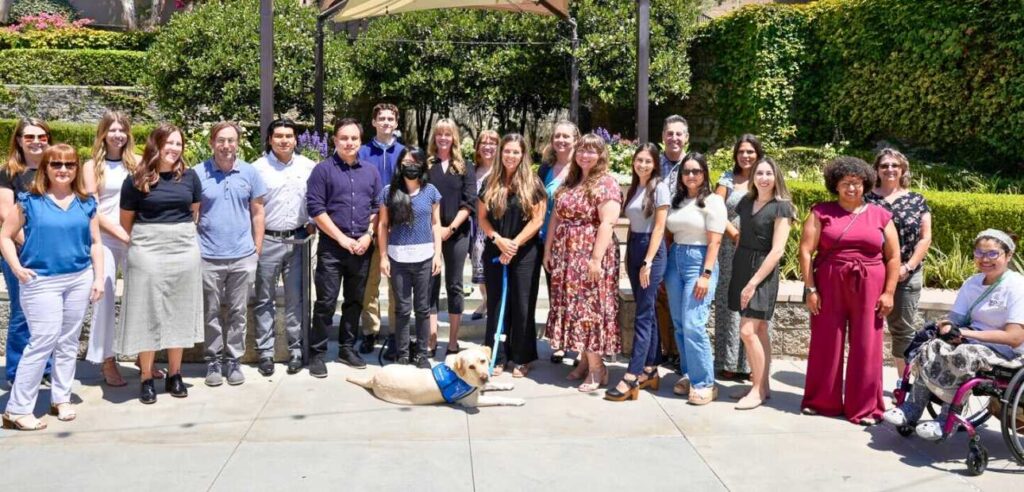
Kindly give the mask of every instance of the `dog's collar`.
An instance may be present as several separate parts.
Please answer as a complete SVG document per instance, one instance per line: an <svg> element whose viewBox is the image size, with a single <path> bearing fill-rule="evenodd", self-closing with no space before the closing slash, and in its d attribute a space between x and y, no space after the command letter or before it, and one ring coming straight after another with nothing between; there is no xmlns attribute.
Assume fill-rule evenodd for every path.
<svg viewBox="0 0 1024 492"><path fill-rule="evenodd" d="M450 368L444 364L438 364L432 368L432 374L446 403L454 403L472 394L477 388L467 383L463 380Z"/></svg>

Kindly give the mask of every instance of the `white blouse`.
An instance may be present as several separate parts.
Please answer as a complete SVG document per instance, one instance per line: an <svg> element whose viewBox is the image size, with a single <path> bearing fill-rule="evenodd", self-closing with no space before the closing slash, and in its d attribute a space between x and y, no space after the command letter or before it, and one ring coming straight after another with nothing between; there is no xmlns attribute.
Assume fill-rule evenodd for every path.
<svg viewBox="0 0 1024 492"><path fill-rule="evenodd" d="M718 194L711 194L705 198L705 208L698 208L695 199L686 199L681 202L679 208L669 208L666 225L666 229L673 234L674 244L687 245L708 245L707 232L724 233L728 221L726 208L723 200Z"/></svg>

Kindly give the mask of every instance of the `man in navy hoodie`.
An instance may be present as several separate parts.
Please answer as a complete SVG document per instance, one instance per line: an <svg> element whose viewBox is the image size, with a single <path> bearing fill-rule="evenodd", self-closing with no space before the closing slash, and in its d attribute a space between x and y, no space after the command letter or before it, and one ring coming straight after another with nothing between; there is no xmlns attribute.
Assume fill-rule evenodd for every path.
<svg viewBox="0 0 1024 492"><path fill-rule="evenodd" d="M378 169L383 185L389 184L397 166L397 160L404 147L395 137L399 119L399 109L392 103L379 103L372 109L372 125L376 131L375 136L361 146L358 152L359 161L373 164ZM380 329L379 289L381 280L380 267L380 258L378 249L374 246L363 302L363 309L361 323L363 338L359 349L360 353L367 354L373 351Z"/></svg>

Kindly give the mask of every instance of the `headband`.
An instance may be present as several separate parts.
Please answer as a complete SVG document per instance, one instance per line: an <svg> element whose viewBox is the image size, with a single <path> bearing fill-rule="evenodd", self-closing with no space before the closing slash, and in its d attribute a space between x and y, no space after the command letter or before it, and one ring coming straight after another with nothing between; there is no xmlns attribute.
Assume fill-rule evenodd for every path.
<svg viewBox="0 0 1024 492"><path fill-rule="evenodd" d="M986 229L978 234L975 239L975 242L984 238L994 239L1000 242L1004 245L1007 246L1011 255L1015 252L1015 244L1011 237L1003 231L995 229Z"/></svg>

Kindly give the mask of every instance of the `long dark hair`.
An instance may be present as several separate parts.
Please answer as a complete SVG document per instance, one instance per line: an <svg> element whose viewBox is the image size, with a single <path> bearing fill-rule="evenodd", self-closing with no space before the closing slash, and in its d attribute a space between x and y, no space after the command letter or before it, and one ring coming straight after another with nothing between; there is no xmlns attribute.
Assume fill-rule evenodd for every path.
<svg viewBox="0 0 1024 492"><path fill-rule="evenodd" d="M749 143L754 149L756 156L755 165L763 159L765 155L762 145L756 136L752 134L743 134L734 145L733 150L733 158L734 164L732 172L736 176L740 175L742 170L738 162L738 155L740 147L743 143ZM753 173L753 169L751 169L751 173Z"/></svg>
<svg viewBox="0 0 1024 492"><path fill-rule="evenodd" d="M403 162L407 155L413 158L416 166L420 167L422 172L418 181L422 190L427 182L426 158L422 150L417 147L406 147L400 152L396 161L396 169L391 181L386 204L388 211L390 224L411 224L414 219L410 195L402 172Z"/></svg>
<svg viewBox="0 0 1024 492"><path fill-rule="evenodd" d="M637 156L642 152L648 152L653 161L653 167L652 172L644 191L645 194L642 207L645 217L651 217L654 212L654 199L657 186L661 183L660 154L658 146L649 142L639 146L632 156L631 164L636 160ZM640 179L632 165L631 165L632 175L632 179L625 202L627 205L631 202L638 190Z"/></svg>
<svg viewBox="0 0 1024 492"><path fill-rule="evenodd" d="M684 156L678 167L677 186L676 192L672 202L672 208L678 208L684 199L688 199L689 192L684 183L684 169L685 163L691 160L696 162L700 165L703 176L703 182L698 191L696 198L696 203L699 208L704 208L705 204L705 198L711 194L709 170L705 156L698 152L690 152Z"/></svg>

